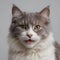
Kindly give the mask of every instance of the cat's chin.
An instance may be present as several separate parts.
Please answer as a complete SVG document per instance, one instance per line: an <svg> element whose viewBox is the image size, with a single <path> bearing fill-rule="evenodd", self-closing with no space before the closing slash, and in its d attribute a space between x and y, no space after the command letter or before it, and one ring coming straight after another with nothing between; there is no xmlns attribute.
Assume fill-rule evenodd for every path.
<svg viewBox="0 0 60 60"><path fill-rule="evenodd" d="M31 44L33 45L23 45L27 48L31 48L30 49L34 47L36 45Z"/></svg>

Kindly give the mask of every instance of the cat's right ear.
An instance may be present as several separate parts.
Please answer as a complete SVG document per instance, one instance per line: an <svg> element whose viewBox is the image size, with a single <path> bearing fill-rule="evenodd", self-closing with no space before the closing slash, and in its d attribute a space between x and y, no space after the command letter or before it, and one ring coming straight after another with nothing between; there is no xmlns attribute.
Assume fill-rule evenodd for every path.
<svg viewBox="0 0 60 60"><path fill-rule="evenodd" d="M15 17L19 16L23 14L21 10L15 5L13 3L12 12L12 16Z"/></svg>

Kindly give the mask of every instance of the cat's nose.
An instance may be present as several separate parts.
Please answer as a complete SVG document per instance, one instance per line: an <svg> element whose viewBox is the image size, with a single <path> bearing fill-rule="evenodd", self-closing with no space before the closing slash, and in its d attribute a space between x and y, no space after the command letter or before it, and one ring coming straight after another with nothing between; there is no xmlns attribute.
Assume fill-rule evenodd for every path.
<svg viewBox="0 0 60 60"><path fill-rule="evenodd" d="M30 39L32 36L32 34L27 34L27 35Z"/></svg>

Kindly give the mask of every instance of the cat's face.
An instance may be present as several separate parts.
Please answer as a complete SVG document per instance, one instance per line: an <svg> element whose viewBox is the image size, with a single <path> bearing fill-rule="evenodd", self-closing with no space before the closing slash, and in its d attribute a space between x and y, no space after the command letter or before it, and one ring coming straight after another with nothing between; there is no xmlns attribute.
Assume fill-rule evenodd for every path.
<svg viewBox="0 0 60 60"><path fill-rule="evenodd" d="M18 38L20 43L26 47L27 48L32 48L37 44L48 36L49 32L49 26L48 28L49 22L49 16L50 12L49 7L44 8L41 12L37 13L30 13L22 12L19 8L14 5L12 9L12 22L10 28L10 32L12 35L13 36Z"/></svg>

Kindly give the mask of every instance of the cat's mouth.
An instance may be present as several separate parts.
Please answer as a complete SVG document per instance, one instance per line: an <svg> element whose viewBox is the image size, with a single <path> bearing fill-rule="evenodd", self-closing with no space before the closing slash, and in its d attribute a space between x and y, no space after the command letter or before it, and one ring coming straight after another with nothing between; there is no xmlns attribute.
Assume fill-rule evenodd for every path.
<svg viewBox="0 0 60 60"><path fill-rule="evenodd" d="M25 40L25 43L29 44L33 44L35 41L36 40L28 39L30 40Z"/></svg>

